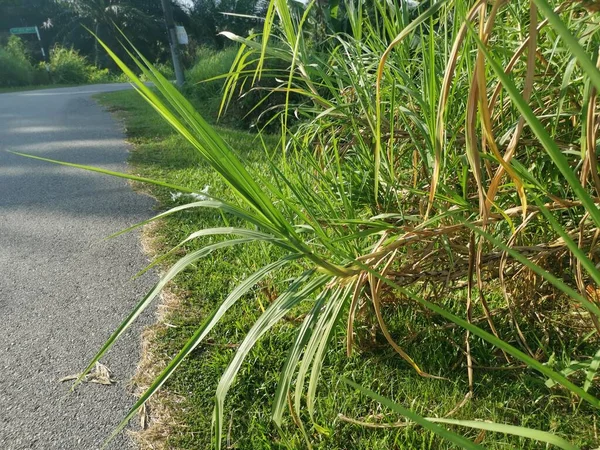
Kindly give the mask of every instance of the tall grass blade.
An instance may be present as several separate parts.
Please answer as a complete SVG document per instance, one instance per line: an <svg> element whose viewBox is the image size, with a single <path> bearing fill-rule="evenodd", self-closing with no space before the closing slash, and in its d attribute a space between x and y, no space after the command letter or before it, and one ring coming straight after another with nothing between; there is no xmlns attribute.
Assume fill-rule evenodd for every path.
<svg viewBox="0 0 600 450"><path fill-rule="evenodd" d="M216 393L214 414L215 440L217 450L221 449L222 444L224 401L227 393L246 356L261 336L265 333L294 307L302 301L307 299L312 293L326 284L331 279L327 275L313 276L315 271L309 270L296 279L291 286L272 303L254 324L247 334L238 349L232 361L222 376L218 385Z"/></svg>
<svg viewBox="0 0 600 450"><path fill-rule="evenodd" d="M151 385L140 397L119 425L113 432L105 444L111 441L127 424L133 417L139 408L146 403L151 396L163 385L182 362L203 340L231 307L257 283L266 276L296 260L302 255L293 254L279 260L263 267L240 283L194 333L175 357L171 360L167 366L156 378Z"/></svg>
<svg viewBox="0 0 600 450"><path fill-rule="evenodd" d="M159 180L151 179L130 174L119 172L109 170L91 166L56 160L25 153L10 151L7 152L28 158L47 162L51 163L99 173L115 177L151 184L162 187L176 190L181 192L194 193L194 190L190 188L164 182Z"/></svg>
<svg viewBox="0 0 600 450"><path fill-rule="evenodd" d="M471 450L483 450L483 447L451 431L440 427L423 417L399 405L369 389L361 386L345 378L341 378L344 382L355 389L377 401L392 410L408 418L429 431L434 433L444 439L455 444L461 448Z"/></svg>
<svg viewBox="0 0 600 450"><path fill-rule="evenodd" d="M564 439L552 433L518 426L484 421L462 420L439 418L426 418L429 422L447 424L488 431L518 436L556 446L564 450L581 450L573 445Z"/></svg>
<svg viewBox="0 0 600 450"><path fill-rule="evenodd" d="M191 264L200 259L207 256L216 250L240 244L249 243L254 239L244 238L220 242L206 246L183 257L174 264L142 300L136 305L132 311L105 343L89 364L76 380L73 387L77 386L106 352L114 343L131 325L149 305L169 281Z"/></svg>
<svg viewBox="0 0 600 450"><path fill-rule="evenodd" d="M381 128L382 122L381 86L384 68L388 58L393 49L422 24L440 10L441 7L451 0L440 0L433 4L413 21L397 35L384 52L378 65L376 77L376 101L375 99L376 108L375 149L373 174L374 172L374 195L375 203L379 202L377 199L379 186L379 174L381 162L382 142L382 132Z"/></svg>

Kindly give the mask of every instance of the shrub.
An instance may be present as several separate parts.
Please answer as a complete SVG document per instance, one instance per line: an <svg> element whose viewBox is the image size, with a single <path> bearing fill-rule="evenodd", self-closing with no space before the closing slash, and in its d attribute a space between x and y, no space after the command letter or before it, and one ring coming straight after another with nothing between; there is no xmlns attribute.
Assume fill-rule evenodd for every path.
<svg viewBox="0 0 600 450"><path fill-rule="evenodd" d="M36 66L34 68L32 83L34 85L44 85L51 84L51 80L49 70L44 62L41 62Z"/></svg>
<svg viewBox="0 0 600 450"><path fill-rule="evenodd" d="M76 50L63 47L56 45L52 50L50 56L50 72L53 82L59 84L101 83L111 82L113 78L108 69L100 69L93 65L89 64L85 56L80 55Z"/></svg>
<svg viewBox="0 0 600 450"><path fill-rule="evenodd" d="M30 56L28 51L23 41L19 37L12 35L9 39L6 46L6 51L12 55L16 59L26 62L30 62Z"/></svg>
<svg viewBox="0 0 600 450"><path fill-rule="evenodd" d="M22 86L32 83L34 76L34 69L30 62L26 49L21 39L15 36L11 36L5 48L0 48L0 86Z"/></svg>
<svg viewBox="0 0 600 450"><path fill-rule="evenodd" d="M175 78L175 75L174 70L171 64L169 63L164 63L156 62L154 66L164 77L170 80Z"/></svg>
<svg viewBox="0 0 600 450"><path fill-rule="evenodd" d="M92 83L105 83L113 81L113 77L110 72L108 68L100 69L94 66L87 66L87 82Z"/></svg>
<svg viewBox="0 0 600 450"><path fill-rule="evenodd" d="M75 84L88 82L89 76L89 72L87 60L75 50L56 45L50 52L50 70L53 81L59 84Z"/></svg>
<svg viewBox="0 0 600 450"><path fill-rule="evenodd" d="M32 65L27 48L21 39L16 36L11 36L4 48L0 47L0 86L12 86L37 85L53 83L60 84L101 83L112 81L113 77L107 69L100 69L88 63L87 59L75 50L57 45L50 51L50 61L47 68L45 63L40 63L36 66Z"/></svg>
<svg viewBox="0 0 600 450"><path fill-rule="evenodd" d="M190 92L197 96L206 98L211 97L216 93L221 91L225 79L221 79L207 82L204 81L228 73L235 59L238 50L232 46L220 51L217 51L207 47L199 47L196 52L195 59L195 63L191 69L187 70L185 74L186 82L186 91Z"/></svg>
<svg viewBox="0 0 600 450"><path fill-rule="evenodd" d="M31 65L24 61L14 58L12 54L5 49L0 48L0 86L21 86L29 84L32 82L32 70Z"/></svg>
<svg viewBox="0 0 600 450"><path fill-rule="evenodd" d="M175 79L175 75L173 67L170 63L163 63L156 61L153 66L159 73L167 79L171 80ZM146 82L150 80L146 77L143 73L139 75L140 79ZM129 78L120 76L119 74L118 79L124 82L129 82Z"/></svg>

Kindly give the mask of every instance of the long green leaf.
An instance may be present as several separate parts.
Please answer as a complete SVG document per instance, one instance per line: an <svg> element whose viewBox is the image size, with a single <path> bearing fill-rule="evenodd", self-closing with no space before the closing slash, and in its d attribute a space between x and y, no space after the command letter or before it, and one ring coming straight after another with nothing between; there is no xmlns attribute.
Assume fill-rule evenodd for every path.
<svg viewBox="0 0 600 450"><path fill-rule="evenodd" d="M248 277L233 290L221 304L204 322L194 333L177 355L171 360L167 366L156 378L151 385L140 397L119 425L112 433L105 445L113 439L127 424L135 414L140 407L163 385L182 362L202 341L231 307L257 283L266 276L279 269L298 259L302 255L296 254L291 254L280 260L263 267L253 274Z"/></svg>
<svg viewBox="0 0 600 450"><path fill-rule="evenodd" d="M218 199L204 200L188 203L174 207L149 219L137 223L129 227L107 237L112 238L128 232L152 222L171 215L175 213L195 208L213 208L232 215L239 218L248 223L254 224L259 228L270 232L277 235L278 230L273 228L270 224L262 219L257 217L242 209Z"/></svg>
<svg viewBox="0 0 600 450"><path fill-rule="evenodd" d="M552 433L519 426L483 421L463 420L440 418L423 417L404 408L397 403L389 399L379 395L342 377L343 381L359 390L370 397L376 400L393 410L405 416L419 424L427 428L426 422L433 423L439 423L495 432L523 437L548 444L554 445L564 450L579 450L579 448L573 445L564 439ZM445 439L460 445L466 445L463 443L459 443L451 439L453 433L447 430L442 429L444 434L429 428L429 429ZM477 445L469 441L467 441L472 445ZM413 414L412 418L408 413ZM462 447L465 448L473 448L471 447ZM418 417L418 421L414 419ZM444 433L451 433L448 435Z"/></svg>
<svg viewBox="0 0 600 450"><path fill-rule="evenodd" d="M149 305L169 281L191 264L218 249L224 248L240 244L248 243L253 241L253 239L246 238L242 239L235 239L208 245L185 256L176 262L150 291L138 303L127 317L112 334L74 383L73 388L79 384L87 374L114 343L131 325Z"/></svg>
<svg viewBox="0 0 600 450"><path fill-rule="evenodd" d="M333 310L337 307L337 303L330 301L325 304L321 313L316 323L305 348L301 363L296 378L294 397L294 408L297 414L301 409L301 405L302 393L304 392L305 380L312 363L322 341L321 335L326 332L328 328L328 324L332 324L331 319Z"/></svg>
<svg viewBox="0 0 600 450"><path fill-rule="evenodd" d="M216 227L214 228L209 228L200 230L192 233L176 246L179 247L190 241L200 237L218 235L237 235L257 241L265 241L285 249L291 252L295 250L295 249L287 244L285 240L276 237L269 234L263 233L255 230L251 230L243 228L231 227Z"/></svg>
<svg viewBox="0 0 600 450"><path fill-rule="evenodd" d="M586 51L581 46L576 38L572 35L567 27L550 5L544 0L532 0L547 19L552 26L553 30L559 34L567 46L570 53L575 56L581 67L589 77L593 85L600 91L600 72Z"/></svg>
<svg viewBox="0 0 600 450"><path fill-rule="evenodd" d="M589 365L588 370L586 370L586 380L585 378L583 389L587 392L592 386L594 379L600 368L600 351L599 349L593 357Z"/></svg>
<svg viewBox="0 0 600 450"><path fill-rule="evenodd" d="M19 152L9 151L9 153L37 160L48 162L55 164L76 168L112 176L141 182L155 185L188 193L194 193L194 189L176 185L158 180L141 177L125 173L113 171L91 166L73 163L51 159L29 154Z"/></svg>
<svg viewBox="0 0 600 450"><path fill-rule="evenodd" d="M215 429L216 448L220 450L223 430L223 423L224 401L227 393L242 363L259 338L263 335L295 306L305 299L316 290L322 287L330 280L329 276L324 275L313 277L314 271L309 270L297 278L291 286L272 303L254 324L245 337L237 351L231 363L221 377L216 393L214 413L213 417Z"/></svg>
<svg viewBox="0 0 600 450"><path fill-rule="evenodd" d="M347 302L349 295L352 291L354 285L350 284L344 288L341 288L332 293L329 301L333 306L329 320L323 330L315 329L315 335L319 335L319 345L313 359L310 377L306 397L307 410L312 421L315 426L314 411L314 407L317 387L319 378L327 350L332 339L336 328L339 322Z"/></svg>
<svg viewBox="0 0 600 450"><path fill-rule="evenodd" d="M307 315L297 333L295 341L290 348L280 376L273 403L273 408L272 417L277 426L281 426L283 413L286 403L291 381L302 352L313 333L314 324L319 317L323 305L329 293L324 289L318 296L312 309Z"/></svg>
<svg viewBox="0 0 600 450"><path fill-rule="evenodd" d="M457 445L461 448L471 450L484 450L484 447L480 446L469 440L453 432L440 427L423 417L382 396L371 390L361 386L354 382L345 378L341 378L345 383L389 408L390 409L410 419L424 428L449 441Z"/></svg>
<svg viewBox="0 0 600 450"><path fill-rule="evenodd" d="M553 445L565 450L579 450L579 448L573 445L564 439L552 433L518 426L491 422L484 421L462 420L439 418L425 418L430 422L454 425L500 433L523 437L537 441Z"/></svg>

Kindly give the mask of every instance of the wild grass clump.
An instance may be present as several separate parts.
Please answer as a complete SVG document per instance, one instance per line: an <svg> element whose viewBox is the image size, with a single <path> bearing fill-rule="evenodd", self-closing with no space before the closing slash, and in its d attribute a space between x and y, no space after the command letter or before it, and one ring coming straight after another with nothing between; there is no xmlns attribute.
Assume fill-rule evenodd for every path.
<svg viewBox="0 0 600 450"><path fill-rule="evenodd" d="M227 429L226 396L254 348L277 334L282 323L294 316L288 349L274 383L272 417L278 431L291 419L309 448L327 429L319 423L317 390L329 353L342 332L347 357L370 351L362 334L368 329L381 336L402 364L430 383L461 381L465 396L458 409L478 396L478 376L490 392L498 387L488 372L509 371L532 378L539 388L532 401L548 404L558 395L562 415L571 408L593 416L600 407L598 383L600 315L599 288L600 183L596 152L597 111L595 94L599 88L597 17L575 2L551 6L545 0L487 3L443 0L418 9L385 1L345 3L344 8L326 9L316 2L291 10L285 0L271 0L262 34L246 37L224 34L241 45L224 88L222 110L237 103L237 93L266 78L273 82L252 110L270 111L268 123L279 126L279 155L263 152L267 170L251 164L217 133L178 91L138 53L134 58L137 67L158 87L161 97L144 85L126 65L107 49L144 97L216 173L232 197L213 196L177 206L157 217L199 208L218 213L223 221L214 227L191 231L173 250L174 254L191 242L201 242L177 261L114 333L88 367L88 371L172 278L215 252L240 246L266 245L278 251L236 284L198 323L193 334L135 405L125 422L159 389L180 365L235 308L244 307L246 295L260 284L291 272L265 306L254 310L253 324L222 369L214 406L214 445L220 449ZM347 383L423 427L428 433L465 448L479 448L481 437L454 427L503 433L574 449L553 427L515 417L512 423L487 423L439 418L433 404L413 411L410 404L394 404L347 379ZM422 347L427 329L452 343L445 353L458 355L451 368L443 355L430 362ZM389 315L405 311L412 319L403 336L390 332ZM200 187L145 180L183 192L199 192ZM332 32L330 25L344 19L346 34ZM268 68L269 60L285 61L285 70ZM376 380L366 380L370 388L380 389Z"/></svg>
<svg viewBox="0 0 600 450"><path fill-rule="evenodd" d="M232 47L228 47L223 50L218 51L207 47L197 47L193 66L185 72L185 83L183 90L186 96L194 101L202 104L205 109L202 114L212 120L216 120L219 115L219 108L225 76L229 71L235 59L236 49Z"/></svg>
<svg viewBox="0 0 600 450"><path fill-rule="evenodd" d="M489 335L476 334L499 348L497 364L513 364L514 358L540 370L539 362L560 353L562 359L580 362L596 356L598 326L596 236L599 217L595 203L597 189L595 80L599 73L588 53L598 47L597 34L587 32L598 18L585 14L577 4L552 7L543 1L488 5L439 2L426 9L399 7L381 2L370 5L348 1L345 12L350 32L314 39L322 27L322 11L310 4L298 17L288 13L282 2L274 1L273 16L280 20L276 33L268 17L261 40L229 35L243 46L223 101L245 80L246 61L275 55L289 62L289 73L274 90L304 95L300 101L289 100L282 106L282 156L290 161L283 168L293 195L309 212L308 217L321 217L323 230L360 245L352 249L365 274L356 280L346 322L348 355L355 348L354 330L364 319L355 314L369 301L381 331L398 354L422 376L431 377L392 337L381 313L381 304L398 298L399 292L467 329L464 347L469 399L474 393L474 360L470 326L477 311ZM465 309L451 318L442 299L455 292L463 292ZM569 391L585 397L595 383L597 364L589 362L588 382L582 389L563 378ZM555 349L549 342L554 331L570 336L571 344ZM288 126L291 113L306 118L297 126ZM259 66L251 75L254 79L269 71ZM511 320L506 324L495 316L503 310ZM272 48L266 37L287 44ZM561 315L561 326L548 326ZM521 351L504 346L513 341ZM357 238L378 236L377 242ZM296 397L296 413L301 414L300 403ZM468 445L446 434L452 442ZM564 365L560 374L572 373ZM580 147L580 153L565 150ZM308 410L312 402L309 386Z"/></svg>
<svg viewBox="0 0 600 450"><path fill-rule="evenodd" d="M278 127L271 125L276 109L285 102L285 95L281 93L273 93L272 89L278 84L274 78L277 74L285 75L287 66L284 61L272 57L263 63L269 68L269 74L253 83L241 83L238 90L231 94L236 107L227 109L221 102L228 75L236 63L239 46L231 45L221 50L216 50L206 47L199 47L196 52L195 63L186 73L186 82L182 92L196 104L202 104L202 114L211 121L217 121L221 124L236 128L245 130L258 128L272 131ZM246 69L246 74L252 68L256 68L257 61L250 62Z"/></svg>

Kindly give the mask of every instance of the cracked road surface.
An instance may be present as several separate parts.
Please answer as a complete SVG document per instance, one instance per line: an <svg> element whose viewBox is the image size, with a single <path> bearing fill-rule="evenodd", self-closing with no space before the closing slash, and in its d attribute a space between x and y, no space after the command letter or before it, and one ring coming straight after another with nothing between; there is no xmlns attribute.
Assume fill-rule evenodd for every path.
<svg viewBox="0 0 600 450"><path fill-rule="evenodd" d="M126 85L112 84L0 94L0 448L4 450L23 449L97 449L125 415L134 400L128 384L139 358L140 323L125 335L102 360L119 382L110 386L86 383L71 393L71 382L60 383L60 378L80 372L138 300L153 283L152 275L130 279L148 263L141 249L139 233L129 233L110 240L104 240L108 235L147 218L152 214L153 199L132 191L126 180L29 159L5 152L11 150L120 171L126 170L127 147L120 124L90 97L95 93L130 88ZM108 448L126 449L131 447L130 439L122 434Z"/></svg>

